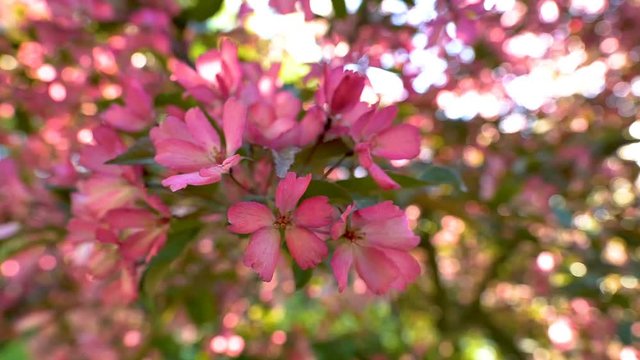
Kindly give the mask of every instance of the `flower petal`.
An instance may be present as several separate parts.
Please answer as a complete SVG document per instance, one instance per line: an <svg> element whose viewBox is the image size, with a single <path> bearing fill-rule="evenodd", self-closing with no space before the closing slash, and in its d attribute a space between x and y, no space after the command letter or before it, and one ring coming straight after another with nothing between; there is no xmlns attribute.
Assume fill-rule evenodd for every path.
<svg viewBox="0 0 640 360"><path fill-rule="evenodd" d="M220 177L202 177L197 171L188 173L171 176L162 180L162 185L170 188L174 192L184 188L190 185L206 185L214 183L220 180Z"/></svg>
<svg viewBox="0 0 640 360"><path fill-rule="evenodd" d="M382 189L387 190L399 189L400 185L398 184L392 179L376 164L372 163L370 167L367 168L367 170L373 179Z"/></svg>
<svg viewBox="0 0 640 360"><path fill-rule="evenodd" d="M284 179L281 180L278 185L276 191L275 202L276 206L283 215L294 209L297 203L308 187L311 180L311 174L298 178L294 172L288 172Z"/></svg>
<svg viewBox="0 0 640 360"><path fill-rule="evenodd" d="M292 228L286 230L285 237L287 246L292 256L296 262L302 269L306 269L314 267L322 261L327 256L328 252L326 244L311 231L302 227L295 226Z"/></svg>
<svg viewBox="0 0 640 360"><path fill-rule="evenodd" d="M254 202L241 202L235 204L229 208L227 214L228 220L231 225L227 228L232 232L240 234L245 234L252 233L264 227L272 226L275 219L271 210L266 206L260 203Z"/></svg>
<svg viewBox="0 0 640 360"><path fill-rule="evenodd" d="M230 98L225 103L223 109L223 131L225 136L226 146L226 152L227 156L233 155L242 145L243 137L245 129L247 113L247 110L244 104L240 101L234 98Z"/></svg>
<svg viewBox="0 0 640 360"><path fill-rule="evenodd" d="M410 254L408 252L388 249L384 252L390 260L395 264L399 271L400 275L391 285L394 289L403 290L410 283L416 280L416 278L420 275L421 271L420 265L414 257Z"/></svg>
<svg viewBox="0 0 640 360"><path fill-rule="evenodd" d="M346 287L348 282L348 274L353 262L353 258L351 246L347 244L341 244L334 252L331 261L331 266L333 270L334 276L338 284L338 288L341 293Z"/></svg>
<svg viewBox="0 0 640 360"><path fill-rule="evenodd" d="M200 108L195 107L188 110L184 117L189 131L195 141L205 149L208 150L215 149L215 151L221 151L219 135L218 134Z"/></svg>
<svg viewBox="0 0 640 360"><path fill-rule="evenodd" d="M373 155L383 157L391 160L412 159L418 156L420 152L420 134L417 127L407 124L394 126L384 131L375 137L375 144L373 148Z"/></svg>
<svg viewBox="0 0 640 360"><path fill-rule="evenodd" d="M319 228L331 224L333 217L333 208L329 203L329 199L325 196L316 196L303 200L294 212L294 221L297 225L310 228Z"/></svg>
<svg viewBox="0 0 640 360"><path fill-rule="evenodd" d="M262 281L268 282L271 281L280 255L280 234L274 227L265 227L253 233L244 254L243 263L257 272Z"/></svg>
<svg viewBox="0 0 640 360"><path fill-rule="evenodd" d="M190 142L177 139L167 139L155 143L156 151L155 160L160 164L175 171L186 172L191 172L211 165L212 163L204 149Z"/></svg>
<svg viewBox="0 0 640 360"><path fill-rule="evenodd" d="M357 273L364 281L369 289L374 293L380 295L388 291L392 283L397 279L400 274L399 270L392 260L387 257L384 252L374 247L358 246L354 252L354 261Z"/></svg>

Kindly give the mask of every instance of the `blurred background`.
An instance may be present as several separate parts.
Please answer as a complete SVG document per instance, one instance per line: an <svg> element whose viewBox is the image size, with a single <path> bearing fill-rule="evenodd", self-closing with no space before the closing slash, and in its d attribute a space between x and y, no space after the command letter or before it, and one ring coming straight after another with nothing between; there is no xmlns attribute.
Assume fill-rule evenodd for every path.
<svg viewBox="0 0 640 360"><path fill-rule="evenodd" d="M639 359L640 194L640 1L632 0L141 0L1 0L0 17L0 359L276 359ZM307 274L292 273L262 284L241 262L237 239L224 228L224 212L212 212L206 222L185 223L135 282L121 274L106 282L74 263L87 250L73 242L67 229L75 186L87 173L77 161L84 146L96 143L92 130L110 105L121 104L131 78L138 79L152 98L151 116L158 120L187 101L166 66L171 57L190 62L217 45L222 35L238 43L240 59L273 69L284 86L305 102L312 99L323 64L361 71L369 79L361 100L385 105L399 102L401 119L420 128L423 142L418 160L391 162L392 167L406 174L420 172L424 164L436 164L434 186L406 182L398 192L381 192L361 179L365 170L347 161L330 176L355 199L392 199L403 208L422 244L413 253L423 266L420 278L404 292L377 297L358 278L340 294L328 266ZM122 134L124 143L131 146L140 134ZM207 199L207 194L191 192L191 199Z"/></svg>

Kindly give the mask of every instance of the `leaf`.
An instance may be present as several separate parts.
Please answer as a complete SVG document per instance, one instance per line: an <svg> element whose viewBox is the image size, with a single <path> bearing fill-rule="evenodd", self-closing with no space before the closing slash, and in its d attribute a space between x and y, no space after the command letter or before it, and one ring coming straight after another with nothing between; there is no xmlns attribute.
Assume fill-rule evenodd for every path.
<svg viewBox="0 0 640 360"><path fill-rule="evenodd" d="M310 166L312 172L321 172L328 166L332 165L329 160L333 158L338 158L351 151L351 148L344 143L341 139L337 139L322 143L317 146L309 147L306 148L297 155L297 159L296 166L301 169L306 168Z"/></svg>
<svg viewBox="0 0 640 360"><path fill-rule="evenodd" d="M129 149L122 154L106 162L106 164L123 165L136 165L155 164L154 157L155 154L153 145L148 137L142 137L135 142Z"/></svg>
<svg viewBox="0 0 640 360"><path fill-rule="evenodd" d="M309 198L309 197L322 195L326 196L334 202L341 204L351 204L353 201L352 197L346 189L340 186L335 183L328 182L323 180L312 180L304 195L304 198Z"/></svg>
<svg viewBox="0 0 640 360"><path fill-rule="evenodd" d="M25 345L23 341L18 340L14 340L0 347L0 359L7 360L22 360L31 358L28 353Z"/></svg>
<svg viewBox="0 0 640 360"><path fill-rule="evenodd" d="M450 168L441 166L433 165L429 165L418 177L419 179L424 181L431 185L435 185L446 184L452 185L455 189L459 191L466 192L467 190L466 186L458 173Z"/></svg>
<svg viewBox="0 0 640 360"><path fill-rule="evenodd" d="M346 6L345 1L346 0L332 0L332 3L334 11L335 17L340 18L344 18L348 15Z"/></svg>
<svg viewBox="0 0 640 360"><path fill-rule="evenodd" d="M158 285L170 266L183 252L186 247L194 240L196 235L200 228L201 222L195 219L174 219L172 221L166 243L154 258L150 262L143 275L140 286L143 294L150 296L154 293Z"/></svg>
<svg viewBox="0 0 640 360"><path fill-rule="evenodd" d="M46 234L46 233L36 238L27 238L24 236L16 236L6 239L0 241L0 263L9 258L29 249L39 246L50 244L55 242L56 236L55 234Z"/></svg>
<svg viewBox="0 0 640 360"><path fill-rule="evenodd" d="M180 17L188 20L192 20L200 22L203 22L212 17L221 9L224 0L197 0L196 4L193 6L184 10Z"/></svg>
<svg viewBox="0 0 640 360"><path fill-rule="evenodd" d="M293 271L295 283L296 290L299 290L303 288L307 285L311 278L313 273L313 269L309 269L305 270L302 269L297 266L293 266Z"/></svg>

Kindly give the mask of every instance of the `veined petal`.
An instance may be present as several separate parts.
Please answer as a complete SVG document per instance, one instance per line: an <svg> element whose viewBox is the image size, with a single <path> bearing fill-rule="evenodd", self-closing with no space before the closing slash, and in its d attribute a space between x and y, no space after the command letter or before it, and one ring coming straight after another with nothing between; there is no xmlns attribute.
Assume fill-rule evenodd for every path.
<svg viewBox="0 0 640 360"><path fill-rule="evenodd" d="M298 178L294 172L288 172L284 179L281 180L278 185L276 191L275 202L276 206L282 214L284 214L294 209L297 203L306 190L311 180L311 174Z"/></svg>
<svg viewBox="0 0 640 360"><path fill-rule="evenodd" d="M210 166L212 163L204 149L190 142L176 139L167 139L155 143L156 151L155 160L160 164L175 171L186 172L194 171L204 167Z"/></svg>
<svg viewBox="0 0 640 360"><path fill-rule="evenodd" d="M220 180L220 177L205 177L201 176L198 172L191 172L189 173L182 174L171 176L166 178L161 182L163 186L168 187L174 192L184 188L190 185L206 185L214 183Z"/></svg>
<svg viewBox="0 0 640 360"><path fill-rule="evenodd" d="M314 267L322 261L327 256L328 252L326 244L311 231L302 227L295 226L292 228L286 230L285 237L287 246L292 256L296 262L302 269L306 269Z"/></svg>
<svg viewBox="0 0 640 360"><path fill-rule="evenodd" d="M268 227L272 226L275 219L271 210L266 206L260 203L254 202L241 202L235 204L229 208L227 214L229 223L232 224L227 228L232 232L240 234L245 234L252 233L264 227Z"/></svg>
<svg viewBox="0 0 640 360"><path fill-rule="evenodd" d="M268 282L271 281L279 258L280 250L280 235L277 229L270 227L265 227L253 233L244 254L243 263L257 272L262 281Z"/></svg>
<svg viewBox="0 0 640 360"><path fill-rule="evenodd" d="M354 261L357 273L364 281L369 289L374 293L379 295L383 294L389 290L392 283L400 276L400 271L393 261L386 256L385 253L378 249L373 247L357 246L354 250Z"/></svg>
<svg viewBox="0 0 640 360"><path fill-rule="evenodd" d="M331 265L334 275L338 284L338 288L340 292L344 291L347 285L348 281L348 275L353 262L353 258L351 246L350 244L343 244L338 246L334 252L331 261Z"/></svg>
<svg viewBox="0 0 640 360"><path fill-rule="evenodd" d="M195 107L188 110L184 117L189 131L194 140L206 150L214 149L218 152L221 150L220 139L218 134L200 108Z"/></svg>
<svg viewBox="0 0 640 360"><path fill-rule="evenodd" d="M416 278L421 274L421 269L417 260L410 254L408 252L388 249L384 252L387 256L396 266L399 269L400 275L391 285L394 289L402 290L410 283L416 280Z"/></svg>
<svg viewBox="0 0 640 360"><path fill-rule="evenodd" d="M372 155L383 157L391 160L412 159L418 156L420 152L420 134L417 127L407 124L394 126L382 132L376 136L373 148Z"/></svg>
<svg viewBox="0 0 640 360"><path fill-rule="evenodd" d="M226 146L226 152L227 156L233 155L242 145L246 122L247 112L246 106L239 100L234 98L230 98L225 103L223 109L223 131L225 136Z"/></svg>
<svg viewBox="0 0 640 360"><path fill-rule="evenodd" d="M329 203L327 196L316 196L303 200L294 212L294 221L296 225L311 228L319 228L331 224L333 217L333 208Z"/></svg>

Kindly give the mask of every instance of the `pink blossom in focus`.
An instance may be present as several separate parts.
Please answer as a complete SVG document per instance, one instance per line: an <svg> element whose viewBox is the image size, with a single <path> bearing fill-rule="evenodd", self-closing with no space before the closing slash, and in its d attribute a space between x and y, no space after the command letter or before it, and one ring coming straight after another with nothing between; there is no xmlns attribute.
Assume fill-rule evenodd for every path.
<svg viewBox="0 0 640 360"><path fill-rule="evenodd" d="M246 107L234 98L230 98L224 105L222 119L222 124L226 147L223 151L218 133L208 120L204 113L198 108L192 108L185 114L185 122L174 117L169 117L157 127L152 129L150 135L156 150L155 160L160 164L179 174L163 179L162 184L174 191L182 189L189 185L203 185L210 184L220 181L222 175L229 172L232 167L239 163L241 157L235 152L241 147L246 120Z"/></svg>
<svg viewBox="0 0 640 360"><path fill-rule="evenodd" d="M380 187L384 189L396 189L401 187L383 171L373 160L373 156L377 156L392 160L412 159L419 155L420 149L420 131L415 127L408 124L392 125L393 121L396 116L398 110L396 106L391 106L364 113L350 129L350 135L356 143L355 150L361 165L365 168Z"/></svg>
<svg viewBox="0 0 640 360"><path fill-rule="evenodd" d="M369 207L353 211L353 206L349 206L342 215L339 221L333 225L331 232L334 239L344 239L345 241L337 247L331 260L331 265L338 284L339 290L343 291L347 285L349 269L354 266L357 273L364 281L369 289L376 294L383 294L392 289L404 289L406 285L414 281L420 274L420 266L413 256L408 252L419 244L420 238L411 231L405 213L390 201L386 201Z"/></svg>
<svg viewBox="0 0 640 360"><path fill-rule="evenodd" d="M280 245L283 235L290 253L295 261L303 270L316 266L328 253L327 247L323 241L326 236L328 228L332 221L333 209L325 196L315 196L304 200L297 206L300 199L305 192L311 181L311 175L297 177L295 173L289 172L284 179L279 182L276 190L275 203L276 208L274 212L263 204L255 202L239 202L228 209L229 230L238 234L252 234L243 259L244 264L255 270L263 281L271 281L280 255Z"/></svg>

